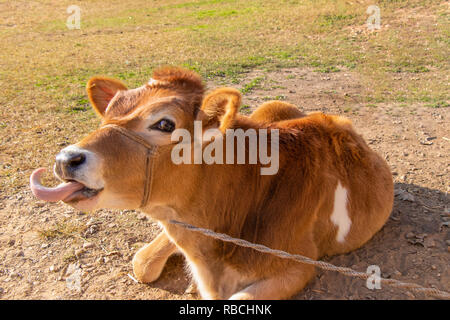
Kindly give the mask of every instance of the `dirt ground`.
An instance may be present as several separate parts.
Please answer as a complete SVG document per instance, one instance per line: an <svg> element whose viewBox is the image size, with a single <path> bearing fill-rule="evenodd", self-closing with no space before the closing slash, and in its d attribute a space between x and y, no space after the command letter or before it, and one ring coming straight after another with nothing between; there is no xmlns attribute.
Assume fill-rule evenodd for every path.
<svg viewBox="0 0 450 320"><path fill-rule="evenodd" d="M345 70L337 73L320 73L307 69L287 69L269 73L258 71L249 74L242 84L233 86L241 88L257 76L265 78L245 96L244 103L252 108L276 97L298 105L305 112L319 111L348 116L371 147L384 156L391 167L395 184L395 205L388 223L373 239L360 249L348 254L324 259L336 265L350 267L363 272L370 265L378 265L384 277L413 282L429 287L450 291L450 236L448 227L450 219L449 175L450 108L432 108L419 105L391 105L362 103L358 98L363 86L354 74ZM190 281L181 255L170 258L161 278L152 284L138 284L132 278L131 260L137 249L154 238L159 231L156 223L142 214L134 211L114 211L102 210L87 214L76 211L62 203L51 204L35 200L27 186L29 177L23 176L23 190L12 197L0 195L0 299L198 299L196 294L185 293ZM429 297L387 287L373 291L366 288L364 281L329 272L318 271L318 276L294 299L421 299ZM209 83L210 89L223 84Z"/></svg>

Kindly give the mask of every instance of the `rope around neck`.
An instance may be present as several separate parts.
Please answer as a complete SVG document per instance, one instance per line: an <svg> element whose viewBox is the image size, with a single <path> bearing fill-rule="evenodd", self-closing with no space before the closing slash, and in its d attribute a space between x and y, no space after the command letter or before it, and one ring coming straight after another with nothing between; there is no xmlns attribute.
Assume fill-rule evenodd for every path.
<svg viewBox="0 0 450 320"><path fill-rule="evenodd" d="M117 132L139 144L146 148L147 150L145 169L145 178L143 196L139 209L146 206L149 200L151 194L153 182L153 176L155 159L158 154L158 147L146 141L143 137L136 133L130 130L115 124L106 124L100 128L110 128L117 131Z"/></svg>

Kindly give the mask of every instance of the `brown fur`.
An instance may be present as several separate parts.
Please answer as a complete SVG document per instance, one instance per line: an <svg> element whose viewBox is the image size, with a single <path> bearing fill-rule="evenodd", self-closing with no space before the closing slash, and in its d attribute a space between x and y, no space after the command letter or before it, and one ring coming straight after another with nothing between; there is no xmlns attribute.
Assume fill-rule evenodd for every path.
<svg viewBox="0 0 450 320"><path fill-rule="evenodd" d="M194 119L203 120L204 127L216 126L223 132L229 128L279 129L279 172L271 176L260 176L260 165L174 164L171 160L172 142L159 143L159 156L154 160L153 184L148 206L142 210L159 221L164 230L153 242L138 251L133 261L134 272L140 281L147 282L155 280L159 275L168 256L178 250L186 257L200 293L205 298L260 299L285 299L301 290L314 275L313 267L285 260L206 237L170 224L168 219L175 219L288 252L301 254L316 260L325 255L341 254L358 248L370 239L385 223L392 209L393 197L393 183L389 168L384 160L374 152L354 130L349 120L319 113L306 116L298 110L292 113L291 105L287 106L288 112L280 112L287 104L266 104L250 118L237 114L241 100L239 92L230 88L219 89L209 94L199 105L204 90L197 75L181 69L165 69L155 72L154 78L169 81L168 85L124 91L111 99L106 113L98 112L103 118L103 123L114 122L136 131L145 117L164 110L177 119L177 127L184 127L192 133ZM136 209L142 198L145 181L145 148L109 129L93 133L77 145L100 155L104 163L103 176L106 184L102 206ZM348 191L347 211L352 225L343 242L336 241L337 227L329 220L333 210L335 191L339 181ZM156 98L176 96L178 100L162 106L152 103ZM95 109L104 100L103 96L90 93Z"/></svg>
<svg viewBox="0 0 450 320"><path fill-rule="evenodd" d="M280 101L268 101L257 108L250 116L251 119L257 122L268 123L276 122L304 117L306 115L294 105L286 102Z"/></svg>

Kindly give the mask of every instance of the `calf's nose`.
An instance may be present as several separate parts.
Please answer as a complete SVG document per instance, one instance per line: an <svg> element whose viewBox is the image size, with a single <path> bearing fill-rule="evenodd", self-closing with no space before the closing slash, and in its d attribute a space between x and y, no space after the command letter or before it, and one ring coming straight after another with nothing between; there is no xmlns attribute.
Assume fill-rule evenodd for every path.
<svg viewBox="0 0 450 320"><path fill-rule="evenodd" d="M84 154L80 153L79 154L75 154L69 155L69 156L66 161L66 165L72 168L75 168L81 165L85 162L86 158L86 157Z"/></svg>
<svg viewBox="0 0 450 320"><path fill-rule="evenodd" d="M80 168L86 161L86 154L81 151L77 149L68 148L63 150L57 154L56 158L55 169L59 175L63 178L70 178L72 172L73 172Z"/></svg>

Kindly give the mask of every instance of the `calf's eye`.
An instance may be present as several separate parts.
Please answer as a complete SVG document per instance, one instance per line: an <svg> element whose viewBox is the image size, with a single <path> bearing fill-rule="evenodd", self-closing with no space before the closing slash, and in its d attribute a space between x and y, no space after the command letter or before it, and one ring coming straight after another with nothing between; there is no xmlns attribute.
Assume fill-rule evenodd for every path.
<svg viewBox="0 0 450 320"><path fill-rule="evenodd" d="M169 133L174 131L175 127L175 125L173 121L167 119L163 119L159 121L151 126L150 127L149 129L154 130L158 130L163 132L167 132Z"/></svg>

